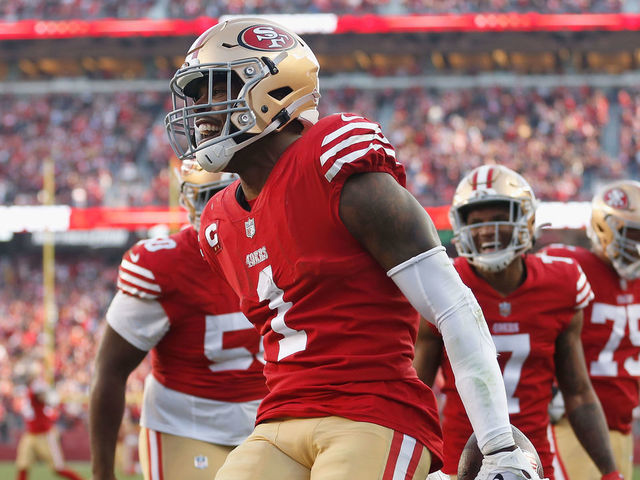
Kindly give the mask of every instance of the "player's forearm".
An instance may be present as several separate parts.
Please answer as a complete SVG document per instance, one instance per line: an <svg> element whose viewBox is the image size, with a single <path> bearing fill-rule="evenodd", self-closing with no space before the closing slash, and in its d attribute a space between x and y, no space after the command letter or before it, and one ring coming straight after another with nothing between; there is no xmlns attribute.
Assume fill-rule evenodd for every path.
<svg viewBox="0 0 640 480"><path fill-rule="evenodd" d="M111 480L115 478L114 471L114 458L119 428L122 420L125 404L125 390L126 380L116 375L112 376L99 374L96 379L91 391L89 416L92 476L93 480Z"/></svg>
<svg viewBox="0 0 640 480"><path fill-rule="evenodd" d="M616 469L615 461L610 444L608 429L602 407L594 394L592 398L582 399L574 399L570 397L565 397L565 402L567 409L567 416L576 435L585 450L594 462L603 475L615 471Z"/></svg>
<svg viewBox="0 0 640 480"><path fill-rule="evenodd" d="M436 247L391 269L388 274L418 312L426 319L437 327L442 337L456 381L457 388L477 437L481 451L486 454L514 444L508 413L505 387L496 358L496 350L480 307L472 293L462 282L442 247Z"/></svg>

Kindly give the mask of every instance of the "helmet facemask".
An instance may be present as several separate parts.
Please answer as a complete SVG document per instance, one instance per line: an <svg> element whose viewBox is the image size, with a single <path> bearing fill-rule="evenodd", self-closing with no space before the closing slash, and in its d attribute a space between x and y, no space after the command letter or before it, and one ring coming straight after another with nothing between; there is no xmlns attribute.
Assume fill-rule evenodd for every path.
<svg viewBox="0 0 640 480"><path fill-rule="evenodd" d="M258 58L225 63L196 65L179 70L171 82L173 109L164 120L171 144L178 158L182 160L196 158L200 155L211 157L209 163L218 165L223 168L234 153L243 146L251 137L248 132L256 126L257 120L247 101L247 92L266 75L259 68L260 63ZM200 86L206 83L207 101L197 104L199 98ZM239 67L250 77L243 85L236 72ZM222 100L213 99L221 88L226 90L226 98ZM220 131L210 138L202 138L211 127ZM224 156L219 160L214 157Z"/></svg>
<svg viewBox="0 0 640 480"><path fill-rule="evenodd" d="M531 220L530 216L525 214L521 205L522 200L517 200L510 198L500 198L493 196L490 201L479 201L470 203L452 210L455 225L453 242L459 255L466 258L476 267L483 271L496 272L503 270L518 256L531 248L533 241L532 235L530 230ZM507 214L505 220L497 220L470 224L467 220L473 211L484 207L501 207Z"/></svg>
<svg viewBox="0 0 640 480"><path fill-rule="evenodd" d="M640 278L640 224L629 222L609 216L606 220L613 233L613 241L606 248L606 256L611 259L612 265L620 276L628 280L632 280ZM629 237L635 237L637 240Z"/></svg>
<svg viewBox="0 0 640 480"><path fill-rule="evenodd" d="M236 18L215 25L198 37L188 51L184 64L176 73L171 82L173 109L164 119L171 145L180 160L195 159L203 169L212 172L223 171L235 153L272 132L279 131L295 119L304 127L317 122L318 82L319 64L312 51L300 37L271 21L259 18ZM198 99L204 92L203 86L208 86L208 94ZM198 81L200 87L191 89L193 81ZM205 123L212 123L213 128L208 128Z"/></svg>

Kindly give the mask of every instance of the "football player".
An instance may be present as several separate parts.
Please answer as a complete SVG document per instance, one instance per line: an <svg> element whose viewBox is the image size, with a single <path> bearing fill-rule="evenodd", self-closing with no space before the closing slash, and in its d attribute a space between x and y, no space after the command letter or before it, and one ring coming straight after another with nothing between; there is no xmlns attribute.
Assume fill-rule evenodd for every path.
<svg viewBox="0 0 640 480"><path fill-rule="evenodd" d="M119 270L118 290L106 314L107 326L97 354L90 403L90 423L93 480L114 480L114 455L119 426L122 420L127 377L150 351L152 371L145 381L138 452L145 480L211 479L230 451L252 432L258 405L266 392L263 370L263 350L259 334L240 311L238 298L223 279L209 268L200 253L196 233L202 209L210 197L232 181L231 175L206 172L192 163L182 165L181 202L188 210L191 225L168 237L140 241L124 254Z"/></svg>
<svg viewBox="0 0 640 480"><path fill-rule="evenodd" d="M66 467L60 442L59 434L55 424L57 413L55 408L57 401L56 394L40 376L42 369L34 364L27 380L26 391L26 397L22 406L22 413L25 424L26 431L20 438L17 449L16 468L17 473L16 480L27 480L30 467L38 461L45 461L56 475L71 480L83 480L79 474Z"/></svg>
<svg viewBox="0 0 640 480"><path fill-rule="evenodd" d="M589 380L584 362L580 337L584 309L593 297L589 283L577 262L570 259L527 253L533 245L536 201L533 191L525 179L514 171L499 165L485 165L475 169L463 178L456 189L450 213L457 255L454 264L463 281L474 293L484 313L499 356L507 394L511 422L531 440L540 456L545 474L552 480L563 478L562 473L554 472L552 447L549 442L550 424L547 407L551 399L554 376L565 396L572 426L605 478L618 478L608 439L603 412ZM432 384L438 368L442 365L445 381L442 391L446 396L443 411L443 428L445 451L444 473L456 474L461 454L472 430L459 395L447 353L442 350L442 337L436 329L426 328L420 332L419 347L423 363L417 366L420 376L428 385Z"/></svg>
<svg viewBox="0 0 640 480"><path fill-rule="evenodd" d="M508 419L505 393L492 342L478 305L449 262L426 210L405 190L405 171L378 125L357 114L341 113L318 120L318 62L307 44L294 33L268 20L244 18L222 22L197 38L171 82L174 110L165 117L169 138L181 159L195 158L206 170L239 173L240 179L211 200L203 212L199 238L202 251L214 270L222 272L240 298L243 311L264 337L268 393L260 407L255 431L229 457L217 475L217 480L330 478L355 480L385 478L423 479L441 464L441 436L434 395L418 378L412 365L419 318L416 309L443 331L485 459L486 475L514 471L522 478L538 478L513 438Z"/></svg>
<svg viewBox="0 0 640 480"><path fill-rule="evenodd" d="M640 374L640 185L638 181L624 180L608 184L593 197L590 221L586 228L591 242L591 250L578 247L553 245L545 249L546 254L570 257L578 261L592 286L595 298L585 311L582 339L587 368L594 388L603 407L616 460L625 479L632 478L633 441L631 432L632 422L632 410L639 404L638 381ZM598 479L596 466L589 459L568 427L570 416L566 415L553 427L558 447L558 454L571 479L589 480Z"/></svg>

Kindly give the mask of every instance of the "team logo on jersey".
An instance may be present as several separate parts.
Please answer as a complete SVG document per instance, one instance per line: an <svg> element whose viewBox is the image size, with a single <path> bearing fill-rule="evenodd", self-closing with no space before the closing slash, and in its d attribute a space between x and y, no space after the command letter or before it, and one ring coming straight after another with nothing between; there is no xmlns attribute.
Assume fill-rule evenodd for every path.
<svg viewBox="0 0 640 480"><path fill-rule="evenodd" d="M208 458L203 455L199 455L194 457L194 464L195 468L200 469L204 469L208 468Z"/></svg>
<svg viewBox="0 0 640 480"><path fill-rule="evenodd" d="M629 210L629 199L626 193L622 189L618 188L613 188L604 193L603 198L604 202L609 206L613 208L625 210Z"/></svg>
<svg viewBox="0 0 640 480"><path fill-rule="evenodd" d="M634 296L631 292L626 294L621 294L617 295L617 304L620 305L632 304L634 301Z"/></svg>
<svg viewBox="0 0 640 480"><path fill-rule="evenodd" d="M132 262L136 263L139 259L140 255L139 253L135 253L131 252L130 254L130 258Z"/></svg>
<svg viewBox="0 0 640 480"><path fill-rule="evenodd" d="M258 264L268 259L268 254L264 246L253 252L249 253L246 257L246 263L249 268L253 267Z"/></svg>
<svg viewBox="0 0 640 480"><path fill-rule="evenodd" d="M510 315L511 313L511 306L510 302L503 302L499 303L499 312L501 316L506 317Z"/></svg>
<svg viewBox="0 0 640 480"><path fill-rule="evenodd" d="M256 232L255 223L254 219L250 217L245 223L245 228L246 236L249 238L253 238Z"/></svg>
<svg viewBox="0 0 640 480"><path fill-rule="evenodd" d="M267 51L278 51L291 49L297 44L296 39L289 33L283 29L269 25L254 25L242 31L238 37L238 42L243 46L252 50Z"/></svg>

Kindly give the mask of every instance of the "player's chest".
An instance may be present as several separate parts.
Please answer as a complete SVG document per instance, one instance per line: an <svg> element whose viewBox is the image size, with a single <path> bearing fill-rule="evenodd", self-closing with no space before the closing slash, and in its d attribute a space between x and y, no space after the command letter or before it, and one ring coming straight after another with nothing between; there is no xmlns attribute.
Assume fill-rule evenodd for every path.
<svg viewBox="0 0 640 480"><path fill-rule="evenodd" d="M297 246L291 238L290 230L287 221L280 221L272 214L260 212L253 214L247 211L247 214L233 220L223 219L214 220L205 231L205 237L225 275L236 291L242 292L243 297L256 293L262 277L263 284L266 276L272 281L276 278L284 282L289 282L293 267L292 259L296 256Z"/></svg>

